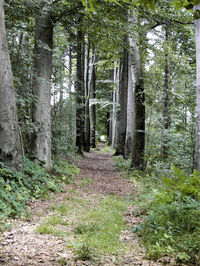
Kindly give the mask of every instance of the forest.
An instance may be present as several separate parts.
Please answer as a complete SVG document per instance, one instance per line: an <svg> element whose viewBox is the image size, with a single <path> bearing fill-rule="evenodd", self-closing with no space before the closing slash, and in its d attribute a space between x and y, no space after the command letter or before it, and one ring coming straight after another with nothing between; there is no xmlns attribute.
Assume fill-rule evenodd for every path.
<svg viewBox="0 0 200 266"><path fill-rule="evenodd" d="M88 215L90 223L77 215L76 220L80 221L72 231L80 236L80 243L67 244L76 256L74 260L89 261L88 264L72 264L68 264L69 258L62 257L54 264L43 258L46 265L143 265L141 261L147 265L200 265L200 90L200 1L196 0L0 0L0 265L36 265L40 265L39 261L19 264L13 261L15 256L5 257L7 244L5 234L11 230L12 221L16 219L31 220L31 211L40 212L32 205L43 204L58 194L73 192L75 196L67 195L67 203L59 205L66 198L62 197L50 211L58 211L50 225L67 226L62 211L71 218L66 210L75 208ZM133 264L138 252L125 264L124 250L132 254L134 248L118 246L121 238L120 233L124 230L136 246L142 245L145 251L138 251L139 257L137 264ZM49 232L45 222L43 228L39 225L35 232L42 235L47 234L66 239L55 227ZM98 202L99 213L88 213L86 201ZM123 213L127 213L130 208L132 222L128 221L129 229L123 224ZM110 225L100 216L110 216L114 220ZM105 234L105 242L96 236ZM117 259L110 261L112 253ZM98 194L90 195L90 189ZM80 196L79 201L76 195L79 190ZM84 194L87 187L88 195ZM103 263L99 256L104 258Z"/></svg>

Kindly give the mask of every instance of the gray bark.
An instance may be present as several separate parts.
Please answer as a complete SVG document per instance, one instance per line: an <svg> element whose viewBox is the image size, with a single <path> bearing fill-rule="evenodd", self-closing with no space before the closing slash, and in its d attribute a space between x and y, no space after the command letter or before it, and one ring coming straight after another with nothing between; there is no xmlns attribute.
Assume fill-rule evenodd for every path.
<svg viewBox="0 0 200 266"><path fill-rule="evenodd" d="M86 49L85 54L85 64L84 79L85 97L85 151L88 152L90 151L90 120L89 103L89 67L89 52L90 50L89 39L87 35Z"/></svg>
<svg viewBox="0 0 200 266"><path fill-rule="evenodd" d="M129 56L128 73L128 87L127 114L127 127L126 132L125 151L125 158L128 159L132 152L133 143L135 131L135 122L134 124L135 118L135 79L137 78L132 76L131 65L131 56L132 56L129 52Z"/></svg>
<svg viewBox="0 0 200 266"><path fill-rule="evenodd" d="M162 154L163 158L167 159L168 155L168 130L170 125L170 121L169 104L169 61L168 57L169 57L167 48L166 47L165 54L165 66L164 75L165 81L164 81L163 100L163 117L164 133L164 137L162 145ZM166 44L168 41L168 27L166 24L165 39Z"/></svg>
<svg viewBox="0 0 200 266"><path fill-rule="evenodd" d="M195 27L196 46L196 77L197 81L196 96L197 112L196 121L196 142L195 151L194 168L200 172L200 19L196 19L194 23ZM195 6L195 10L200 11L200 4L196 5Z"/></svg>
<svg viewBox="0 0 200 266"><path fill-rule="evenodd" d="M120 66L119 95L120 111L119 116L118 135L117 142L117 146L115 155L121 155L125 158L125 143L126 137L127 117L127 101L128 81L128 52L126 48L125 48L123 53L123 57L120 61ZM127 38L125 38L125 42L127 42Z"/></svg>
<svg viewBox="0 0 200 266"><path fill-rule="evenodd" d="M96 64L95 66L96 61L96 57L94 49L93 50L92 63L90 76L89 89L91 95L91 99L95 99L96 97ZM97 105L93 104L91 106L91 144L92 148L96 148L96 106Z"/></svg>
<svg viewBox="0 0 200 266"><path fill-rule="evenodd" d="M34 64L36 75L34 90L34 94L37 98L37 101L34 105L33 117L38 127L38 130L35 135L34 140L34 156L36 157L36 161L44 162L44 166L48 169L52 168L51 153L51 117L50 108L51 86L52 62L52 56L53 34L53 26L52 21L51 14L49 10L51 8L47 7L41 11L39 15L36 19L35 46L35 59Z"/></svg>
<svg viewBox="0 0 200 266"><path fill-rule="evenodd" d="M3 7L4 1L0 0L0 160L13 169L22 170L23 162L23 157L22 148L20 140L20 133L18 123L14 90L13 83L13 78L11 66L10 59L6 37L5 22L4 9Z"/></svg>
<svg viewBox="0 0 200 266"><path fill-rule="evenodd" d="M69 66L68 64L69 70L69 85L68 83L69 89L69 93L70 101L69 106L70 104L69 108L71 113L71 116L69 118L69 135L70 133L69 142L72 143L73 143L74 128L73 123L73 116L74 110L73 106L72 91L72 46L70 43L69 48Z"/></svg>
<svg viewBox="0 0 200 266"><path fill-rule="evenodd" d="M77 30L77 41L76 62L76 86L75 84L76 92L76 146L78 150L78 153L83 154L82 147L83 145L84 147L85 140L82 138L85 138L84 127L84 125L85 103L83 102L84 96L84 75L83 64L84 60L83 53L84 55L83 44L83 34L81 30Z"/></svg>
<svg viewBox="0 0 200 266"><path fill-rule="evenodd" d="M112 148L116 148L117 136L117 118L119 99L119 67L117 67L117 63L118 64L116 61L114 71L114 75L113 80L116 88L113 92L113 102L112 119Z"/></svg>
<svg viewBox="0 0 200 266"><path fill-rule="evenodd" d="M144 91L143 80L142 65L139 46L139 34L135 31L132 36L129 36L130 52L130 57L131 71L133 84L133 88L135 95L135 116L133 117L135 126L134 139L132 149L132 156L131 167L143 170L144 166L144 160L145 138L145 120ZM132 11L130 18L131 23L135 28L138 24L138 20L136 12Z"/></svg>

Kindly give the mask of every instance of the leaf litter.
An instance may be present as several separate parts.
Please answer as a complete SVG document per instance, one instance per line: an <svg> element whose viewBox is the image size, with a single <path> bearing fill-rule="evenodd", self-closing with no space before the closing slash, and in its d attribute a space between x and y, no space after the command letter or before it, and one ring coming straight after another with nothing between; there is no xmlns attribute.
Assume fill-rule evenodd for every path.
<svg viewBox="0 0 200 266"><path fill-rule="evenodd" d="M83 158L78 161L78 166L80 169L80 173L76 178L75 183L70 185L65 185L65 192L52 194L49 199L38 199L28 205L31 216L30 220L24 220L16 219L10 220L11 230L3 233L0 240L0 265L16 266L35 265L39 266L62 265L76 266L87 265L105 265L109 266L120 265L124 266L127 265L174 265L171 263L158 262L150 261L145 259L145 251L140 243L137 235L131 231L132 227L140 223L141 218L132 215L134 206L130 205L124 217L125 222L128 226L127 229L121 232L120 241L124 243L126 247L126 251L121 254L105 254L96 260L86 261L82 261L77 259L74 253L73 241L76 237L74 234L74 226L80 222L86 209L98 208L99 201L109 195L116 195L124 199L128 196L137 196L137 191L134 183L127 179L114 167L111 153L102 153L97 151L93 151L89 153L85 153ZM65 222L60 226L65 235L62 237L50 234L40 234L35 231L41 224L45 223L51 215L55 215L56 206L67 203L68 207L65 214ZM82 204L85 208L79 208Z"/></svg>

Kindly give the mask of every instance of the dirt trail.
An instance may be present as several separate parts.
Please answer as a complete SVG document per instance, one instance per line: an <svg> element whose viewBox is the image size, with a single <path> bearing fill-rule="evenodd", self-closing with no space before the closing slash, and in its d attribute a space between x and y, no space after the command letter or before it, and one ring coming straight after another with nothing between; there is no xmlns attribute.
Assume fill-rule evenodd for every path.
<svg viewBox="0 0 200 266"><path fill-rule="evenodd" d="M64 193L52 194L50 199L46 200L37 200L29 205L29 209L31 213L31 217L30 221L24 221L17 219L11 221L12 229L8 232L4 233L0 243L0 265L16 266L19 265L39 265L67 265L71 266L92 265L154 265L162 265L162 264L151 262L144 259L144 250L139 244L138 237L129 230L122 232L120 241L124 241L129 248L130 252L116 257L115 255L102 257L98 262L82 261L76 260L72 249L69 245L72 236L69 233L65 238L47 234L39 234L35 232L37 227L46 217L52 213L51 205L55 206L70 199L74 194L78 194L80 198L87 200L89 204L88 208L95 207L95 200L99 197L105 197L105 195L111 195L115 194L124 197L137 194L133 183L123 177L121 173L116 170L113 165L113 161L110 154L94 151L90 153L84 154L83 158L79 160L78 165L81 170L76 179L75 184L66 186ZM125 215L125 221L132 227L139 222L139 218L133 217L131 208ZM65 231L70 232L74 231L71 225L73 217L68 217L70 223L64 227Z"/></svg>

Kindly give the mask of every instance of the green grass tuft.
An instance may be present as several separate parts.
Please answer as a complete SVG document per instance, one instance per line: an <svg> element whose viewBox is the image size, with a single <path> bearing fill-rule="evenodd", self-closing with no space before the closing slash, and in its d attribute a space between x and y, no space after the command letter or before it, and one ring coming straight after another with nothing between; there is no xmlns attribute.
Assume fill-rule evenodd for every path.
<svg viewBox="0 0 200 266"><path fill-rule="evenodd" d="M108 196L100 202L100 204L98 207L91 210L86 213L84 219L83 217L84 222L76 227L76 232L79 232L81 235L81 243L90 243L90 247L91 247L101 253L116 253L120 252L123 248L123 244L119 240L121 231L125 229L126 226L123 220L123 212L127 209L126 202L114 196Z"/></svg>
<svg viewBox="0 0 200 266"><path fill-rule="evenodd" d="M54 215L55 216L50 216L45 219L44 223L48 225L54 225L52 226L57 225L68 225L68 222L64 220L62 216L58 216Z"/></svg>
<svg viewBox="0 0 200 266"><path fill-rule="evenodd" d="M64 237L66 234L67 233L62 230L58 229L53 226L51 226L46 224L42 224L37 227L35 232L41 234L48 234L53 235L59 237Z"/></svg>

